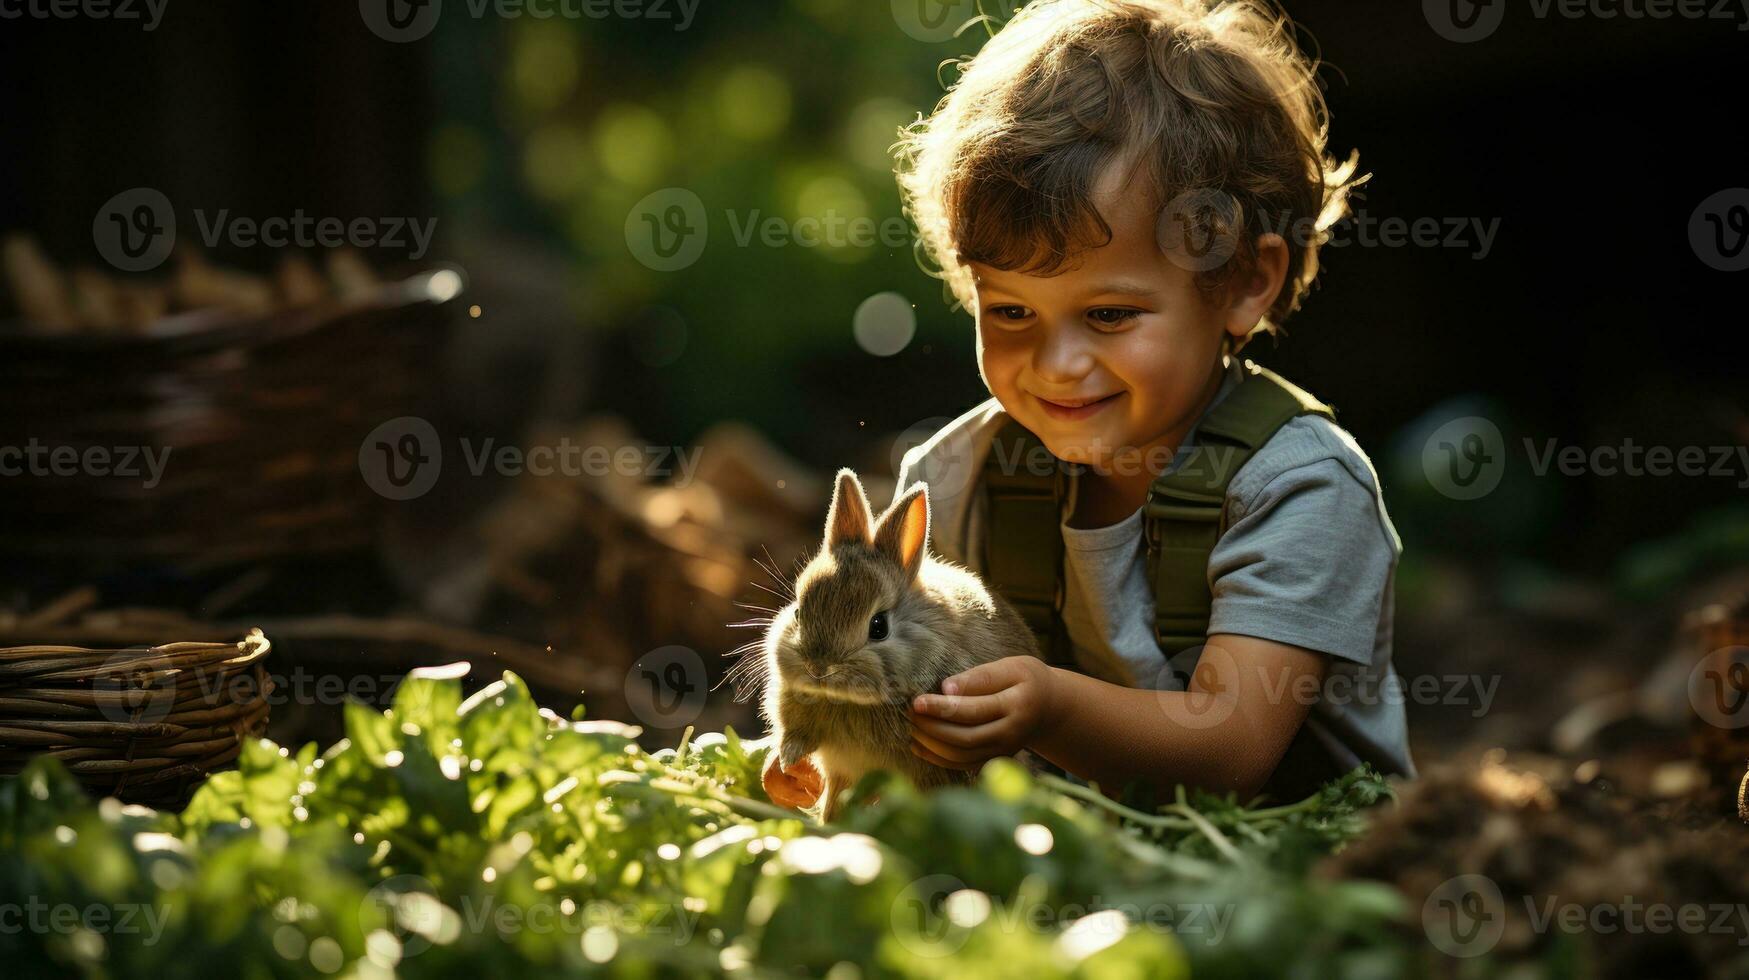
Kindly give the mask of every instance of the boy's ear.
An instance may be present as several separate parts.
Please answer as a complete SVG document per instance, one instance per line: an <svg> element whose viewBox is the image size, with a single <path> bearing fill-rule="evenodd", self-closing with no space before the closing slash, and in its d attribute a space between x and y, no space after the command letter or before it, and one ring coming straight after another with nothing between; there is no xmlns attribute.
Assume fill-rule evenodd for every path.
<svg viewBox="0 0 1749 980"><path fill-rule="evenodd" d="M868 544L871 539L869 508L864 492L853 470L845 468L838 472L835 487L826 522L825 547L828 551L840 544L854 542Z"/></svg>
<svg viewBox="0 0 1749 980"><path fill-rule="evenodd" d="M928 538L930 521L928 490L927 484L917 483L895 501L881 517L874 533L874 545L876 549L894 559L903 569L907 579L914 577L921 565Z"/></svg>
<svg viewBox="0 0 1749 980"><path fill-rule="evenodd" d="M1288 264L1288 247L1281 235L1271 232L1257 237L1255 263L1247 275L1235 279L1227 285L1225 294L1224 327L1228 335L1241 340L1249 336L1266 315L1283 288Z"/></svg>

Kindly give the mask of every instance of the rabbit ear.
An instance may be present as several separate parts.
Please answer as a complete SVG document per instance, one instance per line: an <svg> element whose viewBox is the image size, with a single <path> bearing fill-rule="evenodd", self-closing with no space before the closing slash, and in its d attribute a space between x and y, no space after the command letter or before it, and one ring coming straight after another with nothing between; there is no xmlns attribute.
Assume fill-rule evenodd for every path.
<svg viewBox="0 0 1749 980"><path fill-rule="evenodd" d="M869 543L871 537L869 509L865 494L854 472L847 468L838 471L836 484L826 523L825 547L828 551L840 544L854 542Z"/></svg>
<svg viewBox="0 0 1749 980"><path fill-rule="evenodd" d="M898 562L908 578L915 576L921 564L928 538L930 521L928 487L923 483L918 483L895 501L881 517L874 533L874 548Z"/></svg>

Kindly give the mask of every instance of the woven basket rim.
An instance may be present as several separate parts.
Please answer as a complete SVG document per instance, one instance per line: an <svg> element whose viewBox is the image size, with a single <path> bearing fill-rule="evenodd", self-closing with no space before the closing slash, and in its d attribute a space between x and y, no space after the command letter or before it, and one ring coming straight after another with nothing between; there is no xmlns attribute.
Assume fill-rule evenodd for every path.
<svg viewBox="0 0 1749 980"><path fill-rule="evenodd" d="M51 332L33 329L21 318L0 319L0 348L13 352L65 353L80 355L111 351L135 353L148 348L166 349L224 347L243 340L252 343L313 332L360 313L400 309L427 303L440 306L453 301L460 293L440 298L431 280L442 272L460 273L459 269L442 267L381 283L369 292L345 298L328 298L312 303L254 315L211 309L190 310L162 317L142 332L100 333L87 331Z"/></svg>
<svg viewBox="0 0 1749 980"><path fill-rule="evenodd" d="M0 656L0 691L24 683L56 678L63 673L85 671L89 668L70 666L55 671L13 675L8 674L7 665L48 656L73 660L100 658L105 662L127 657L112 670L98 673L93 676L111 676L163 671L172 673L187 669L243 668L264 658L272 652L271 640L258 628L252 628L239 639L232 641L170 641L119 646L90 647L72 644L9 644L5 642L19 637L0 634ZM167 659L192 663L153 664ZM221 652L229 652L230 656L218 657Z"/></svg>

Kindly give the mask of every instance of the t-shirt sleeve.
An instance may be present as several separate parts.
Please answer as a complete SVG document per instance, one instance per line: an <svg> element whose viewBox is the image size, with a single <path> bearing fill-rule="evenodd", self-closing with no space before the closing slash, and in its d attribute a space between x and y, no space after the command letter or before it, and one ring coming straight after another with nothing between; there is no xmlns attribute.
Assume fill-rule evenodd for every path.
<svg viewBox="0 0 1749 980"><path fill-rule="evenodd" d="M1239 511L1211 554L1209 568L1212 603L1209 633L1247 635L1306 648L1365 665L1373 662L1382 608L1396 561L1396 546L1381 519L1374 492L1336 459L1326 458L1288 469L1272 478L1247 501L1234 502Z"/></svg>

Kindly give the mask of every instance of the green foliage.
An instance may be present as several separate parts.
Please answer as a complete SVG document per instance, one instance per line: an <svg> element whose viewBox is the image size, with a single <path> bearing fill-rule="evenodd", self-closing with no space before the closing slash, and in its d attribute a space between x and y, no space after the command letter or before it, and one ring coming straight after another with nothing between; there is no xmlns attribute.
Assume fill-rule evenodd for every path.
<svg viewBox="0 0 1749 980"><path fill-rule="evenodd" d="M1261 811L1200 795L1147 814L1072 793L1003 759L986 767L978 786L923 794L890 773L870 774L842 823L824 828L765 799L758 778L769 745L713 732L649 754L619 722L564 720L538 707L513 673L464 701L454 676L436 670L410 675L387 713L350 706L345 738L318 756L314 745L295 753L264 741L247 746L235 770L213 776L179 815L87 798L56 761L42 757L0 788L0 902L24 928L0 930L0 952L11 976L486 976L547 973L653 976L1180 977L1188 975L1391 973L1407 965L1391 927L1403 918L1400 897L1380 886L1306 880L1298 870L1357 831L1360 809L1385 792L1376 777L1358 772L1302 804Z"/></svg>

